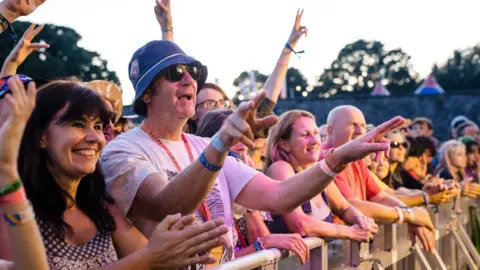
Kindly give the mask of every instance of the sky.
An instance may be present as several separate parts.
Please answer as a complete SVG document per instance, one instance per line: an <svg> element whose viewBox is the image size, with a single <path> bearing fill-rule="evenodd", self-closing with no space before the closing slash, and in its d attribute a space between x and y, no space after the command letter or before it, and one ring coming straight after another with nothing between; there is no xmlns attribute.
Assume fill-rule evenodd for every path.
<svg viewBox="0 0 480 270"><path fill-rule="evenodd" d="M316 79L331 63L345 45L359 39L378 40L385 44L386 49L400 48L410 55L415 70L423 77L428 75L434 63L442 63L452 56L454 50L473 46L479 43L478 21L480 0L415 0L391 1L369 0L241 0L171 0L175 41L186 53L195 57L209 68L208 82L217 80L229 96L233 96L236 90L232 81L243 71L256 69L267 75L271 72L292 28L297 8L305 8L302 24L309 28L308 36L298 43L296 49L306 50L301 59L292 56L290 65L299 69L312 85ZM161 30L154 13L155 0L48 0L34 14L22 19L41 24L48 23L74 28L82 37L79 45L89 50L95 51L108 61L108 68L117 72L122 85L124 104L132 104L134 91L128 77L128 64L134 51L150 41L161 38Z"/></svg>

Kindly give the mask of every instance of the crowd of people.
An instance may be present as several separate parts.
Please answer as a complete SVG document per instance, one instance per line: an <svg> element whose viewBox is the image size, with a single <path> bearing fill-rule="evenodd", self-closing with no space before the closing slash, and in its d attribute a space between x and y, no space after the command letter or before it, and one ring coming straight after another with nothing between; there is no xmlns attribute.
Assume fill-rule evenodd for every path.
<svg viewBox="0 0 480 270"><path fill-rule="evenodd" d="M0 259L14 269L200 269L226 262L268 248L291 250L305 264L310 252L302 237L315 236L328 240L345 239L369 242L378 231L378 224L407 223L413 244L418 239L428 253L435 249L434 226L424 206L446 203L460 196L477 197L480 193L480 133L477 124L463 116L455 117L450 127L452 139L444 142L434 136L432 121L422 117L409 121L399 116L377 126L369 125L360 109L349 105L339 106L330 111L325 123L319 127L315 116L304 110L290 110L277 117L272 113L279 97L290 59L298 41L307 34L307 28L301 24L303 10L297 12L292 31L285 44L279 44L280 54L261 92L252 99L235 106L220 86L209 82L207 66L185 53L174 41L174 29L169 0L157 0L155 14L161 27L162 39L150 41L133 53L129 66L129 76L135 92L133 111L146 119L136 128L122 113L122 89L113 83L99 80L86 82L73 78L40 81L17 73L17 69L33 50L48 49L48 45L32 42L43 27L30 26L4 61L0 90L0 207L3 218L0 224ZM32 13L44 0L3 0L0 4L1 31L12 32L11 24L16 18Z"/></svg>

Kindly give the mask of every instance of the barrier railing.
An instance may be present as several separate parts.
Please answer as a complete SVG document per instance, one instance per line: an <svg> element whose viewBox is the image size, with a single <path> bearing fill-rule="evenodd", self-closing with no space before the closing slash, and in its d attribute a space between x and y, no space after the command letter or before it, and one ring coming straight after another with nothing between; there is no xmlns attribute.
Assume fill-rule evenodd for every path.
<svg viewBox="0 0 480 270"><path fill-rule="evenodd" d="M257 252L217 266L211 269L288 269L317 270L354 268L361 269L383 269L387 267L392 270L403 269L450 269L455 270L467 265L469 269L477 269L480 264L480 255L470 239L468 231L470 221L468 208L471 206L476 208L477 219L480 220L480 212L476 202L465 198L460 198L455 202L428 209L435 227L436 248L432 254L425 253L422 249L417 238L417 244L412 247L407 226L394 224L381 225L378 233L370 243L360 243L355 241L337 240L327 243L323 239L312 237L304 238L310 250L310 258L306 265L301 265L297 257L289 252L276 249L271 249Z"/></svg>

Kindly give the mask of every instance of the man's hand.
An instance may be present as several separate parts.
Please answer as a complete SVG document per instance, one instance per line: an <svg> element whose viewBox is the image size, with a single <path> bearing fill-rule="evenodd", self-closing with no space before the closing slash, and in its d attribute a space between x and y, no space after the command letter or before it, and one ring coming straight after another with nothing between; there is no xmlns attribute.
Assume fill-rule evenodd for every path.
<svg viewBox="0 0 480 270"><path fill-rule="evenodd" d="M303 10L298 9L297 12L294 25L291 33L289 38L287 42L291 47L295 47L295 46L299 40L303 35L307 36L308 30L306 26L302 26L301 24L301 20L303 15L304 10L302 9Z"/></svg>
<svg viewBox="0 0 480 270"><path fill-rule="evenodd" d="M264 90L255 96L253 100L246 102L242 102L235 112L226 119L219 132L220 139L225 146L230 147L234 145L239 141L241 142L251 149L255 148L254 137L255 133L262 129L268 128L276 123L278 119L275 115L271 115L261 119L257 119L256 116L257 109L261 101L265 98L266 92Z"/></svg>
<svg viewBox="0 0 480 270"><path fill-rule="evenodd" d="M182 217L178 214L173 216L167 216L157 227L150 239L147 248L151 258L151 264L152 268L171 268L176 269L195 264L212 264L216 259L207 255L197 256L197 254L207 252L214 248L226 244L221 236L228 232L228 228L224 225L223 219L215 219L202 224L192 225L194 218L193 216L186 216Z"/></svg>
<svg viewBox="0 0 480 270"><path fill-rule="evenodd" d="M398 116L378 126L374 129L363 136L355 139L337 148L333 154L342 164L344 164L362 159L370 153L376 153L374 160L377 160L381 151L384 151L387 158L389 157L390 141L384 137L386 134L400 126L404 123L404 119Z"/></svg>
<svg viewBox="0 0 480 270"><path fill-rule="evenodd" d="M374 237L372 236L378 232L378 226L372 218L362 215L361 216L357 216L357 224L361 227L359 228L368 230L372 238Z"/></svg>
<svg viewBox="0 0 480 270"><path fill-rule="evenodd" d="M413 225L409 225L408 228L409 233L412 243L412 245L415 245L416 241L416 237L418 237L424 248L428 253L432 253L434 248L435 248L435 240L433 232L424 227L417 226Z"/></svg>
<svg viewBox="0 0 480 270"><path fill-rule="evenodd" d="M433 231L434 229L434 227L432 222L428 213L424 208L418 207L411 208L414 215L414 221L410 223L417 226L426 227L428 230Z"/></svg>

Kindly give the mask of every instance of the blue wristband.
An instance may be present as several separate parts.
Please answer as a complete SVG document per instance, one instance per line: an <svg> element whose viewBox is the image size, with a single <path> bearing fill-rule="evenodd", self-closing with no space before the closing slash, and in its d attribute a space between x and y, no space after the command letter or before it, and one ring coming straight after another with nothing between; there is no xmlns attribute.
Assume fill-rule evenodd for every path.
<svg viewBox="0 0 480 270"><path fill-rule="evenodd" d="M258 240L254 241L254 246L257 252L258 251L264 250L263 244L257 239Z"/></svg>
<svg viewBox="0 0 480 270"><path fill-rule="evenodd" d="M200 161L204 167L213 172L216 172L223 168L221 167L223 166L216 166L208 162L205 157L204 152L202 152L199 158L200 158Z"/></svg>

